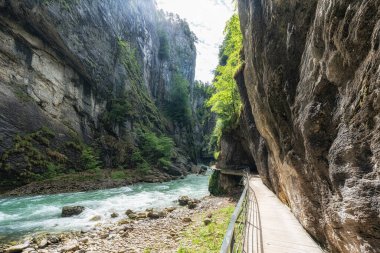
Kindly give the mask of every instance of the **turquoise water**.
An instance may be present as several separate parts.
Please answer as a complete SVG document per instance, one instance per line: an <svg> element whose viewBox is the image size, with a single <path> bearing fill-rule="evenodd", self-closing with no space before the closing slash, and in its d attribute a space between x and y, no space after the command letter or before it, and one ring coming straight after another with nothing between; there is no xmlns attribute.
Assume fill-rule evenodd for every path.
<svg viewBox="0 0 380 253"><path fill-rule="evenodd" d="M161 208L175 205L174 201L180 196L187 195L193 198L200 198L209 195L208 188L208 175L204 176L200 175L190 175L183 179L162 183L143 183L125 187L87 192L82 192L24 197L8 198L0 199L0 240L7 240L36 232L56 232L80 230L86 228L90 228L100 222L91 222L90 220L93 216L98 215L103 216L101 222L105 223L111 221L110 214L114 212L119 213L121 218L125 217L124 212L128 209L139 211L148 208ZM60 218L62 207L67 205L80 205L86 207L85 211L78 216L66 218ZM118 219L112 219L113 221L117 221Z"/></svg>

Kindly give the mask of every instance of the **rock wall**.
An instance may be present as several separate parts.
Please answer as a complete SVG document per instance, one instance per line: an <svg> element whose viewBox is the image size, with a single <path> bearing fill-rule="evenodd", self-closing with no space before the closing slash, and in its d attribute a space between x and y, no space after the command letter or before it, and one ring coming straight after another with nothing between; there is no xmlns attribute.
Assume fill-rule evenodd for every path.
<svg viewBox="0 0 380 253"><path fill-rule="evenodd" d="M379 169L380 153L380 106L380 49L380 0L357 1L337 0L332 1L316 0L305 1L239 0L238 5L244 41L245 68L236 76L247 116L234 136L249 136L239 142L251 155L263 180L290 208L307 231L331 252L378 252L380 248L380 177Z"/></svg>
<svg viewBox="0 0 380 253"><path fill-rule="evenodd" d="M68 162L78 160L72 152L65 149L64 144L80 139L91 145L97 145L101 151L104 166L111 168L125 165L128 147L136 141L136 129L145 127L157 133L176 137L178 149L177 162L180 173L184 173L191 167L186 165L191 159L191 152L187 148L193 141L192 129L176 124L164 115L162 108L173 85L173 77L176 73L188 81L190 92L193 88L196 53L194 44L195 38L185 21L173 16L166 16L158 10L153 0L138 1L108 0L62 0L58 1L42 0L23 1L19 0L0 1L0 115L0 131L1 179L10 179L9 171L17 169L21 174L24 167L17 168L23 152L27 148L34 157L37 153L27 142L32 138L38 149L47 141L35 141L42 126L49 129L55 134L50 148L67 158ZM29 161L27 167L37 174L44 168ZM15 141L16 136L31 133L28 140ZM19 185L18 178L14 178L14 185ZM13 156L9 158L11 146Z"/></svg>

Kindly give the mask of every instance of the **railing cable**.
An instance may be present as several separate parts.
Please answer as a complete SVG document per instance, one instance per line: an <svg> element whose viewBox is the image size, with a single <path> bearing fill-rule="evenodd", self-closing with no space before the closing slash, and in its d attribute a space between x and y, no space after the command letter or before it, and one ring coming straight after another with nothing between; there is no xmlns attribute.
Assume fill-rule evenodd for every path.
<svg viewBox="0 0 380 253"><path fill-rule="evenodd" d="M261 232L261 224L259 210L255 193L249 184L250 177L249 170L245 170L244 177L244 189L233 213L221 247L220 253L263 253L262 237Z"/></svg>

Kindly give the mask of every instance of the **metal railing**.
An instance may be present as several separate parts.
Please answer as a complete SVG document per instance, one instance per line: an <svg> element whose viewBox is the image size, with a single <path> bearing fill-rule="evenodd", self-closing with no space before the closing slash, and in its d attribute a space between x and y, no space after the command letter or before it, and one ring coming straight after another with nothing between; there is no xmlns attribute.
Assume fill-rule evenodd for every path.
<svg viewBox="0 0 380 253"><path fill-rule="evenodd" d="M223 241L220 253L263 253L260 218L259 211L255 194L249 183L250 176L248 172L246 172L244 178L244 189L232 216Z"/></svg>

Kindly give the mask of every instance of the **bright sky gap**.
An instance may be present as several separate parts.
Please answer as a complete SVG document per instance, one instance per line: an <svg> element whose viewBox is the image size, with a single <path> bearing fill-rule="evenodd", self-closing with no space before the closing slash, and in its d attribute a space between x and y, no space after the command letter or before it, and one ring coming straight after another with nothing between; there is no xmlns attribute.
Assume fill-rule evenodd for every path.
<svg viewBox="0 0 380 253"><path fill-rule="evenodd" d="M213 71L216 67L218 63L218 55L219 49L224 37L223 33L226 21L233 15L234 7L232 0L157 0L157 6L165 11L177 14L182 18L187 20L190 26L190 29L195 33L199 40L196 46L197 48L197 61L195 79L205 82L211 82L213 78Z"/></svg>

